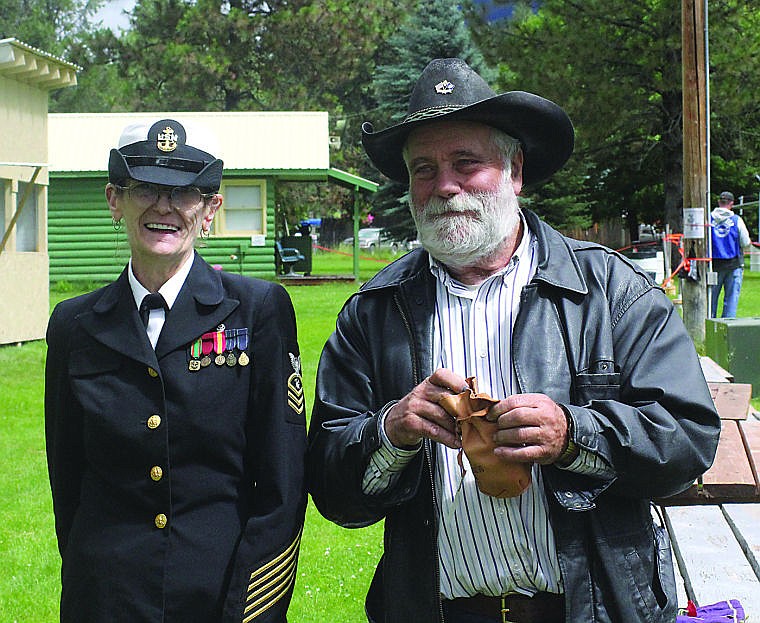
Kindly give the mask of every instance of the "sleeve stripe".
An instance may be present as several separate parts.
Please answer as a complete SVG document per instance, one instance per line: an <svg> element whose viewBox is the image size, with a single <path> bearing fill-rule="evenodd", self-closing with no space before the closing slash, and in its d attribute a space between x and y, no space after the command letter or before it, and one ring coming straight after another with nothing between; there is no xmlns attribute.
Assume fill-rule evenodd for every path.
<svg viewBox="0 0 760 623"><path fill-rule="evenodd" d="M247 616L243 619L243 623L247 623L271 607L284 596L295 581L296 566L301 536L301 531L296 538L281 554L252 572L247 589L246 601L247 605L242 613ZM264 603L263 607L252 612L250 611Z"/></svg>
<svg viewBox="0 0 760 623"><path fill-rule="evenodd" d="M287 591L294 582L295 578L295 559L288 567L287 572L274 579L269 583L254 594L248 596L246 602L258 597L246 606L243 613L248 616L244 621L254 618L277 602ZM253 609L263 605L260 609L251 613Z"/></svg>
<svg viewBox="0 0 760 623"><path fill-rule="evenodd" d="M270 587L274 584L282 581L288 577L292 571L296 561L295 557L286 560L279 567L248 586L246 601L250 601ZM261 584L268 580L265 584Z"/></svg>

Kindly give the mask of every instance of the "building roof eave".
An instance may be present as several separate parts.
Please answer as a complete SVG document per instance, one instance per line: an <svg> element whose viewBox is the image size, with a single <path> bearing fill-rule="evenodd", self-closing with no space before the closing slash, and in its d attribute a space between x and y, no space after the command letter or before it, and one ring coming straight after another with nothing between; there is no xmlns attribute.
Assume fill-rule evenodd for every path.
<svg viewBox="0 0 760 623"><path fill-rule="evenodd" d="M35 86L43 90L49 91L70 86L75 86L77 82L76 73L80 67L22 42L14 38L0 39L0 76Z"/></svg>
<svg viewBox="0 0 760 623"><path fill-rule="evenodd" d="M333 167L328 170L328 178L347 188L365 190L372 193L377 192L380 185L377 183L367 179Z"/></svg>

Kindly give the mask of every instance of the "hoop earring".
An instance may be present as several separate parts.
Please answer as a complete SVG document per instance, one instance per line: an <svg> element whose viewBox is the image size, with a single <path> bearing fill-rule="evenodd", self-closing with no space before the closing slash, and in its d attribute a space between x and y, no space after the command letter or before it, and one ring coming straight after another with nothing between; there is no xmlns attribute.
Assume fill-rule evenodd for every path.
<svg viewBox="0 0 760 623"><path fill-rule="evenodd" d="M123 224L123 220L121 219L118 220L112 219L112 223L114 231L119 232L122 230Z"/></svg>

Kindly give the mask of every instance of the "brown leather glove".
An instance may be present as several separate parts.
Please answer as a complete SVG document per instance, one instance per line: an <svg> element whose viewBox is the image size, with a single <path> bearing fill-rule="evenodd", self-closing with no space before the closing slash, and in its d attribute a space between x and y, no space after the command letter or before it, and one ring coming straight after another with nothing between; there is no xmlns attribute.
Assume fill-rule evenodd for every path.
<svg viewBox="0 0 760 623"><path fill-rule="evenodd" d="M486 420L485 416L490 406L499 402L487 394L478 392L476 377L469 377L466 382L470 388L456 395L445 395L439 403L457 422L457 428L462 444L459 457L459 463L463 476L465 472L460 454L464 451L472 468L479 490L485 494L499 498L515 497L524 492L531 483L531 464L507 462L495 455L494 450L497 446L492 437L497 430L497 423Z"/></svg>

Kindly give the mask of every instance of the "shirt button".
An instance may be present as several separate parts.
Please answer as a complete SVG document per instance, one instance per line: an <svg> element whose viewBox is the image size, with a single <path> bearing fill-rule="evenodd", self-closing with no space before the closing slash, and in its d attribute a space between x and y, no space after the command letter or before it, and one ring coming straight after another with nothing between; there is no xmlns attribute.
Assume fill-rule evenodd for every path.
<svg viewBox="0 0 760 623"><path fill-rule="evenodd" d="M147 425L149 429L153 430L159 427L161 423L161 418L158 414L154 414L149 417L147 421Z"/></svg>
<svg viewBox="0 0 760 623"><path fill-rule="evenodd" d="M155 526L160 529L165 528L168 522L167 516L162 513L155 516L154 520Z"/></svg>
<svg viewBox="0 0 760 623"><path fill-rule="evenodd" d="M158 376L158 372L154 369L152 367L148 367L147 370L148 374L150 377L155 378Z"/></svg>
<svg viewBox="0 0 760 623"><path fill-rule="evenodd" d="M151 468L150 472L150 476L152 480L156 482L160 481L163 475L163 472L161 467L159 466L155 466Z"/></svg>
<svg viewBox="0 0 760 623"><path fill-rule="evenodd" d="M485 358L487 355L487 351L483 350L481 351L480 351L479 355L481 358Z"/></svg>

